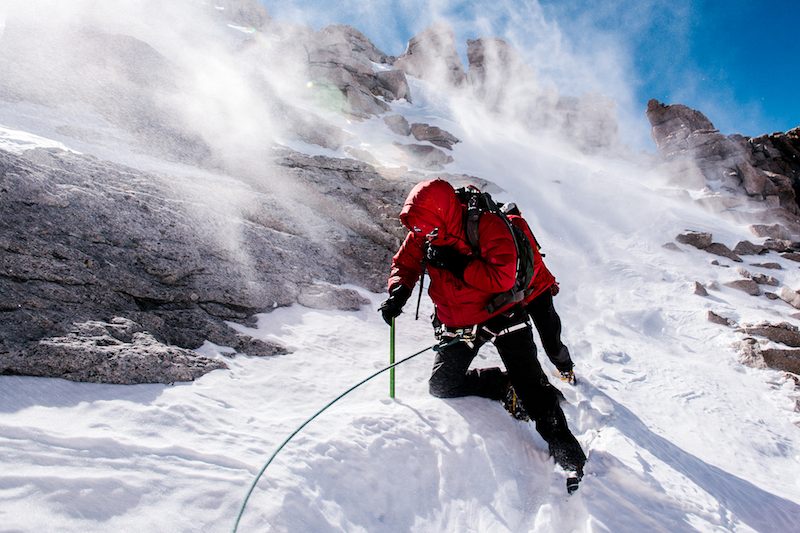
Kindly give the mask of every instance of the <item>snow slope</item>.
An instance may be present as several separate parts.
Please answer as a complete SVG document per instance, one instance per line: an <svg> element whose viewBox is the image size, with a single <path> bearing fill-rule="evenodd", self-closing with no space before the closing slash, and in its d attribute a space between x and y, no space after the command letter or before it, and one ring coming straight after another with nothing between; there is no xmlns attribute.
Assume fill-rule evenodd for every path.
<svg viewBox="0 0 800 533"><path fill-rule="evenodd" d="M463 141L454 148L455 165L449 169L491 179L503 189L497 199L517 201L530 222L563 289L556 301L581 382L575 389L562 385L568 421L590 457L580 492L569 498L540 437L528 425L509 418L499 404L478 398L440 400L428 396L426 382L433 359L430 351L397 368L398 399L388 400L386 376L366 384L316 420L285 448L258 484L242 520L241 531L565 531L796 531L800 522L800 418L795 411L795 384L782 373L743 367L731 346L737 334L705 320L709 308L741 321L786 320L790 308L723 287L704 299L693 294L693 282L725 282L736 278L735 268L711 267L707 254L690 248L675 253L661 247L685 228L711 231L717 240L731 245L750 236L747 229L687 201L701 192L676 190L644 160L585 156L427 93L423 84L415 82L415 104L394 104L397 112L445 127ZM230 531L248 486L268 456L305 419L342 391L387 363L388 329L375 311L383 296L362 291L372 305L351 313L322 312L295 306L261 316L252 335L281 341L295 349L290 355L261 359L242 356L227 360L230 371L216 371L190 384L112 386L7 376L0 379L0 531ZM426 320L414 321L411 303L398 322L399 357L434 343ZM0 132L0 149L58 145L5 127ZM380 119L348 127L372 147L386 135ZM785 265L778 275L785 286L800 286L800 270L774 253L767 259ZM497 354L488 347L475 365L498 365ZM199 351L221 358L228 349L207 344ZM430 314L431 304L424 298L422 317Z"/></svg>

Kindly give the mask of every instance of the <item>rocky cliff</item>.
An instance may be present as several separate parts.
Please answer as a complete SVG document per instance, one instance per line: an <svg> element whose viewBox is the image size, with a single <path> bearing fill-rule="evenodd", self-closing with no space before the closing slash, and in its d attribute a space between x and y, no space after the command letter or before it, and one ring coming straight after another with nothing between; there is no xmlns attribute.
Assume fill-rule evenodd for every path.
<svg viewBox="0 0 800 533"><path fill-rule="evenodd" d="M384 277L377 265L387 265L399 239L394 206L401 204L413 177L385 179L371 167L358 161L306 156L288 151L276 153L271 171L293 181L292 194L278 195L265 179L261 185L230 180L223 187L212 177L157 176L93 158L61 151L32 150L20 155L0 151L0 252L0 372L55 376L112 382L175 381L216 366L184 350L168 351L165 345L194 349L207 340L253 355L284 353L286 348L237 335L225 322L245 321L255 313L300 301L312 307L351 309L365 302L355 292L334 287L346 283L356 283L376 291L383 290ZM74 354L89 346L96 350L137 353L142 360L140 372L94 370L91 376L76 367ZM143 370L153 365L165 366L162 373Z"/></svg>
<svg viewBox="0 0 800 533"><path fill-rule="evenodd" d="M800 188L800 127L784 133L776 133L752 138L740 135L722 135L702 113L680 104L666 105L652 99L648 104L647 116L652 126L652 135L659 152L664 159L677 165L677 171L689 181L707 186L713 190L745 194L754 201L760 202L771 217L779 217L797 233L797 217L800 213L797 192Z"/></svg>

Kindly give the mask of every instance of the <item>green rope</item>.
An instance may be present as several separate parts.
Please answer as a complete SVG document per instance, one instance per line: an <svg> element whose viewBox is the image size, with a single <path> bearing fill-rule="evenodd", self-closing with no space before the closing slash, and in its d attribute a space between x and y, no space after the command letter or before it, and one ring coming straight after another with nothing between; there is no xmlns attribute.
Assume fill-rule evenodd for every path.
<svg viewBox="0 0 800 533"><path fill-rule="evenodd" d="M261 469L252 483L242 504L240 509L233 529L233 533L237 532L243 514L250 497L258 482L268 467L277 455L293 437L299 433L302 429L317 417L339 400L362 385L386 371L391 369L431 349L437 348L437 344L434 344L378 371L348 389L331 401L309 418L290 435L282 443L275 451ZM449 345L458 340L457 338L447 344ZM447 345L439 347L439 349L443 348Z"/></svg>

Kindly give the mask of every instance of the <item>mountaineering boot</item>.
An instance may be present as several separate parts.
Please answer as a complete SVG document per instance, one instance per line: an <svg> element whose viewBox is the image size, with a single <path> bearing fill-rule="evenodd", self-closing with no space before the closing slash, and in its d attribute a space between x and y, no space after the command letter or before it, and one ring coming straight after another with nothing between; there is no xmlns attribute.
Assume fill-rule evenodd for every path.
<svg viewBox="0 0 800 533"><path fill-rule="evenodd" d="M549 445L550 455L554 458L555 462L563 468L567 474L566 487L569 495L578 490L579 483L583 476L583 468L586 461L586 457L577 440L571 435L552 441Z"/></svg>
<svg viewBox="0 0 800 533"><path fill-rule="evenodd" d="M502 400L504 408L515 418L522 421L529 421L530 417L521 402L512 385L508 385L504 398Z"/></svg>
<svg viewBox="0 0 800 533"><path fill-rule="evenodd" d="M559 376L562 381L567 383L571 385L577 385L577 380L575 376L574 372L571 368L571 370L559 371Z"/></svg>

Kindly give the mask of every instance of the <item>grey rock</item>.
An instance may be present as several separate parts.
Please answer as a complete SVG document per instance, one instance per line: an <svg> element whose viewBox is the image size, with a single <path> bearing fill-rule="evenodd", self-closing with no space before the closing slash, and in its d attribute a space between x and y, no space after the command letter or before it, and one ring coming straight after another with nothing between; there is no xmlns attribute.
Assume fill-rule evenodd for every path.
<svg viewBox="0 0 800 533"><path fill-rule="evenodd" d="M761 355L767 367L795 374L800 374L800 350L776 349L761 349Z"/></svg>
<svg viewBox="0 0 800 533"><path fill-rule="evenodd" d="M255 339L251 337L242 335L238 335L234 342L228 344L239 353L243 353L255 357L264 357L278 355L282 355L288 353L286 348L271 341L259 339Z"/></svg>
<svg viewBox="0 0 800 533"><path fill-rule="evenodd" d="M760 285L779 286L780 282L772 276L768 276L760 273L758 274L751 275L751 279Z"/></svg>
<svg viewBox="0 0 800 533"><path fill-rule="evenodd" d="M780 298L781 297L777 294L772 292L765 292L764 295L767 299L772 300L779 300Z"/></svg>
<svg viewBox="0 0 800 533"><path fill-rule="evenodd" d="M298 297L298 303L304 306L315 309L329 310L357 311L363 306L371 303L356 291L351 289L346 289L317 283L306 286L302 288Z"/></svg>
<svg viewBox="0 0 800 533"><path fill-rule="evenodd" d="M355 86L349 86L344 90L345 98L345 104L343 110L347 113L354 116L364 118L368 118L373 115L379 115L390 110L389 106L369 93Z"/></svg>
<svg viewBox="0 0 800 533"><path fill-rule="evenodd" d="M377 96L390 100L398 98L397 93L404 91L399 76L376 73L372 62L386 63L389 58L377 49L363 34L351 27L342 25L327 26L313 35L306 44L308 56L309 75L322 91L326 91L328 86L332 86L339 90L343 96L342 111L355 117L368 118L374 115L379 115L389 110L389 106Z"/></svg>
<svg viewBox="0 0 800 533"><path fill-rule="evenodd" d="M405 73L399 70L394 70L380 71L376 72L376 77L381 86L388 91L388 95L384 92L384 96L389 96L389 100L399 100L403 99L412 103L411 92Z"/></svg>
<svg viewBox="0 0 800 533"><path fill-rule="evenodd" d="M768 322L763 322L758 324L743 325L741 330L749 335L764 337L774 342L780 343L792 347L800 347L800 330L798 327L785 322L777 324L772 324Z"/></svg>
<svg viewBox="0 0 800 533"><path fill-rule="evenodd" d="M86 362L108 357L116 368L143 369L139 377L131 375L130 381L182 379L216 367L209 363L192 363L186 350L198 347L206 340L254 355L286 353L286 348L239 335L227 322L249 323L252 315L297 302L304 288L316 280L333 285L352 283L377 291L384 290L386 268L404 233L395 216L410 187L420 178L398 172L387 178L367 164L353 160L304 155L285 150L272 154L270 175L292 183L292 189L276 191L273 183L244 176L219 184L214 176L157 176L86 156L64 152L35 150L18 155L0 151L0 306L3 318L0 334L0 372L102 380L108 373L88 374L75 367L40 366L55 355L88 349ZM126 366L124 359L146 344L151 355L170 362L164 378L156 378L153 368L140 362ZM114 350L96 347L94 338L114 338Z"/></svg>
<svg viewBox="0 0 800 533"><path fill-rule="evenodd" d="M749 227L752 233L758 237L766 237L778 240L791 240L791 234L787 228L780 224L764 225L766 224L756 224Z"/></svg>
<svg viewBox="0 0 800 533"><path fill-rule="evenodd" d="M751 243L750 241L740 241L733 250L734 253L738 255L757 255L765 253L769 250L765 248L765 247Z"/></svg>
<svg viewBox="0 0 800 533"><path fill-rule="evenodd" d="M721 325L732 327L736 323L732 320L724 317L710 310L707 313L707 317L708 321Z"/></svg>
<svg viewBox="0 0 800 533"><path fill-rule="evenodd" d="M123 324L109 324L104 334L102 322L95 322L75 325L77 331L62 337L43 338L32 344L25 354L17 353L8 358L4 365L4 373L37 376L56 376L75 381L122 384L151 383L168 383L193 380L212 370L228 368L223 362L203 357L190 350L163 344L147 333L135 331L139 326L129 321ZM120 341L117 334L122 330L124 339Z"/></svg>
<svg viewBox="0 0 800 533"><path fill-rule="evenodd" d="M411 135L411 128L409 122L401 115L388 115L383 117L384 123L388 126L390 130L399 135L406 136Z"/></svg>
<svg viewBox="0 0 800 533"><path fill-rule="evenodd" d="M767 269L771 269L780 270L783 268L782 267L779 263L769 262L767 263L755 263L750 265L752 266Z"/></svg>
<svg viewBox="0 0 800 533"><path fill-rule="evenodd" d="M362 32L348 25L336 24L327 26L318 32L316 36L317 43L321 46L334 46L342 44L346 45L352 54L361 56L370 61L381 64L387 64L392 62L394 58L384 53L375 46Z"/></svg>
<svg viewBox="0 0 800 533"><path fill-rule="evenodd" d="M797 262L800 262L800 253L794 252L789 252L791 253L785 253L781 254L782 258Z"/></svg>
<svg viewBox="0 0 800 533"><path fill-rule="evenodd" d="M724 268L730 268L730 265L725 264L721 264L718 260L713 260L709 263L714 266L718 266Z"/></svg>
<svg viewBox="0 0 800 533"><path fill-rule="evenodd" d="M694 294L702 296L708 296L708 293L706 289L703 285L698 282L694 282Z"/></svg>
<svg viewBox="0 0 800 533"><path fill-rule="evenodd" d="M796 291L784 286L781 290L779 294L780 298L787 303L800 310L800 294Z"/></svg>
<svg viewBox="0 0 800 533"><path fill-rule="evenodd" d="M752 296L757 296L761 294L761 291L758 284L754 280L745 279L743 280L737 280L730 282L724 283L725 286L733 288L747 293Z"/></svg>
<svg viewBox="0 0 800 533"><path fill-rule="evenodd" d="M410 125L412 134L418 141L427 141L437 146L452 150L452 146L461 141L450 133L438 127L423 123L414 123Z"/></svg>
<svg viewBox="0 0 800 533"><path fill-rule="evenodd" d="M648 102L647 115L652 127L652 134L660 154L665 161L678 164L682 174L687 175L699 173L712 189L732 192L742 192L754 200L763 202L768 209L778 208L780 217L792 220L793 225L797 224L796 216L800 213L795 192L800 184L800 128L786 132L751 139L740 135L722 135L702 113L682 105L665 105L655 100Z"/></svg>
<svg viewBox="0 0 800 533"><path fill-rule="evenodd" d="M453 162L453 158L441 150L432 146L415 144L403 144L395 143L395 146L399 149L406 155L409 165L420 168L430 170L441 170L446 165Z"/></svg>
<svg viewBox="0 0 800 533"><path fill-rule="evenodd" d="M460 58L456 49L454 32L449 26L442 24L435 24L410 39L404 53L399 56L394 63L394 67L403 71L407 74L415 77L435 82L443 82L457 86L463 85L466 80L466 75Z"/></svg>
<svg viewBox="0 0 800 533"><path fill-rule="evenodd" d="M663 243L662 247L668 250L678 252L682 252L683 250L674 243L673 242L669 242L664 244Z"/></svg>
<svg viewBox="0 0 800 533"><path fill-rule="evenodd" d="M746 338L735 345L740 354L740 359L743 364L757 368L771 368L796 374L800 373L800 350L796 349L785 349L765 348L757 340L750 338Z"/></svg>
<svg viewBox="0 0 800 533"><path fill-rule="evenodd" d="M689 245L702 250L708 248L712 243L712 234L705 232L701 232L691 230L679 235L675 239L680 243Z"/></svg>
<svg viewBox="0 0 800 533"><path fill-rule="evenodd" d="M763 245L766 249L780 253L787 252L791 252L795 250L795 248L792 241L788 240L774 239L767 239Z"/></svg>
<svg viewBox="0 0 800 533"><path fill-rule="evenodd" d="M706 252L728 258L736 262L743 262L743 260L726 246L720 243L713 243L704 249Z"/></svg>

